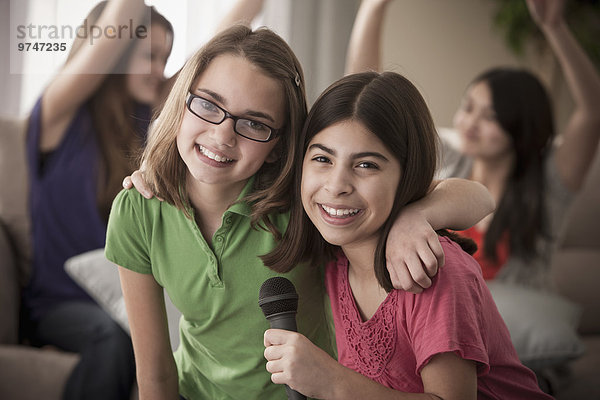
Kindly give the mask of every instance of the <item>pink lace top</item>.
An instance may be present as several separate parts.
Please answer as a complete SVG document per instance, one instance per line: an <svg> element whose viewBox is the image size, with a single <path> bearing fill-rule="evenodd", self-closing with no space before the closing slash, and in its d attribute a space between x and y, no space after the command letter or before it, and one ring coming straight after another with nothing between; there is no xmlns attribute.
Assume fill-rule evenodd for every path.
<svg viewBox="0 0 600 400"><path fill-rule="evenodd" d="M551 398L539 390L533 373L521 364L511 343L508 331L498 312L481 274L479 265L455 243L444 237L439 238L445 253L446 263L435 278L431 288L417 295L398 290L391 291L370 319L363 321L354 299L348 279L348 260L342 255L328 265L326 273L326 284L331 302L336 332L339 362L344 365L388 387L407 392L423 392L424 388L419 373L434 355L446 352L455 352L458 356L477 362L479 398L544 399Z"/></svg>
<svg viewBox="0 0 600 400"><path fill-rule="evenodd" d="M364 322L354 301L348 279L347 259L346 268L342 269L340 276L343 282L340 286L339 298L353 301L340 301L339 306L343 330L346 334L348 349L348 355L352 360L355 370L365 376L375 378L381 376L393 355L395 351L397 332L394 328L396 326L397 292L393 291L386 298L372 318Z"/></svg>

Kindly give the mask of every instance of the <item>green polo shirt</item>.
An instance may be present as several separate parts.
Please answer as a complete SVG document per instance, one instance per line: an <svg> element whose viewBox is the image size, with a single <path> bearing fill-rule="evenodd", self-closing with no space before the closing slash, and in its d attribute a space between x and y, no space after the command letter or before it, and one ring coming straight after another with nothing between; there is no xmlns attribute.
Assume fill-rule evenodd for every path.
<svg viewBox="0 0 600 400"><path fill-rule="evenodd" d="M182 314L180 321L180 345L174 354L178 370L180 394L189 399L286 399L284 387L272 383L265 367L263 333L269 326L258 305L259 288L266 279L278 275L264 266L258 256L269 252L276 245L273 237L268 231L252 229L250 225L250 206L245 203L236 203L223 214L221 227L215 232L209 247L195 222L171 205L154 199L147 200L134 190L124 190L115 198L110 216L105 253L108 259L121 266L139 273L152 274L158 283L166 289L174 304ZM332 355L327 315L329 305L325 298L322 269L301 265L285 276L293 282L299 294L297 321L298 330ZM289 219L289 214L273 215L272 220L281 232L285 232ZM247 193L253 183L251 179L239 198Z"/></svg>

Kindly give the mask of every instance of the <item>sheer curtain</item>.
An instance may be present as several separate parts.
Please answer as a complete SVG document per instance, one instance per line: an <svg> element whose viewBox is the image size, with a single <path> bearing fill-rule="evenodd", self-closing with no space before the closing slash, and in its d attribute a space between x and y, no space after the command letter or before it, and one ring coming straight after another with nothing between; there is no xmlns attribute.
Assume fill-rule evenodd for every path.
<svg viewBox="0 0 600 400"><path fill-rule="evenodd" d="M64 62L71 44L71 39L66 40L67 50L60 52L17 52L17 26L32 24L77 27L99 0L0 0L0 23L1 29L0 48L7 57L0 58L0 89L4 95L0 97L0 116L22 117L27 114L48 82ZM264 10L253 23L254 27L264 25L279 33L294 49L304 68L309 103L313 102L321 91L336 79L342 76L347 44L359 0L266 0ZM190 55L211 37L221 16L229 10L237 0L146 0L146 4L153 5L172 22L175 30L174 46L165 72L168 77L176 72Z"/></svg>
<svg viewBox="0 0 600 400"><path fill-rule="evenodd" d="M275 31L288 42L298 57L304 69L309 104L313 102L323 89L343 74L347 46L353 22L360 0L266 0L263 12L253 21L253 27L266 26ZM166 69L167 76L174 73L193 52L212 36L220 17L234 4L236 0L206 1L188 0L175 3L170 0L152 0L153 4L170 19L175 27L175 46Z"/></svg>
<svg viewBox="0 0 600 400"><path fill-rule="evenodd" d="M301 62L305 72L308 99L310 105L326 87L343 75L347 46L356 12L358 10L359 0L289 0L290 11L287 26L286 38L294 50Z"/></svg>

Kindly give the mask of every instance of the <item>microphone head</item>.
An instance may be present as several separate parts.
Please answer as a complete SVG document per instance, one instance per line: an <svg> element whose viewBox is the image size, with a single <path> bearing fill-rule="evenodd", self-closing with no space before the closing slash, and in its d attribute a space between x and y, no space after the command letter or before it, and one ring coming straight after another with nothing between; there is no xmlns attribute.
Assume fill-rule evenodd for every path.
<svg viewBox="0 0 600 400"><path fill-rule="evenodd" d="M259 304L264 315L268 318L276 314L285 313L296 313L298 304L298 295L292 282L283 277L273 277L266 280L262 285L259 292Z"/></svg>

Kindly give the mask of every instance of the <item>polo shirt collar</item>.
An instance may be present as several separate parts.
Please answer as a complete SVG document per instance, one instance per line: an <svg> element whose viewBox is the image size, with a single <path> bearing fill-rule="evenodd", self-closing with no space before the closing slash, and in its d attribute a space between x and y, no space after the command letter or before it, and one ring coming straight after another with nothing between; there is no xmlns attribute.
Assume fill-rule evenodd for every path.
<svg viewBox="0 0 600 400"><path fill-rule="evenodd" d="M248 181L238 197L235 203L231 206L229 208L226 212L236 213L246 217L250 217L252 212L250 204L245 201L239 201L252 192L254 186L255 176L252 176Z"/></svg>

